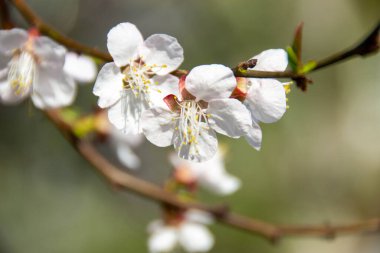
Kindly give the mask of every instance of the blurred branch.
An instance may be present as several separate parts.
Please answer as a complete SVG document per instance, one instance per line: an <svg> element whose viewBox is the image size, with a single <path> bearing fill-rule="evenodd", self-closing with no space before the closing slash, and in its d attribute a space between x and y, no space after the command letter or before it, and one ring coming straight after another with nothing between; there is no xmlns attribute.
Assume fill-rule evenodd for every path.
<svg viewBox="0 0 380 253"><path fill-rule="evenodd" d="M198 209L209 213L215 217L218 221L229 226L247 231L267 239L274 242L283 237L294 236L313 236L331 238L339 234L371 232L378 232L380 229L380 219L375 219L348 225L338 226L327 225L317 226L280 226L256 219L251 218L231 212L228 207L224 205L213 207L196 202L189 202L181 200L173 194L151 183L133 176L112 164L101 154L97 150L91 142L85 138L79 138L74 134L74 130L72 125L64 120L60 110L47 110L46 115L55 125L78 152L85 159L116 189L121 190L127 190L154 201L180 209Z"/></svg>
<svg viewBox="0 0 380 253"><path fill-rule="evenodd" d="M78 42L66 36L49 25L44 22L39 16L35 14L31 8L22 0L10 0L13 4L22 15L28 22L30 24L34 26L43 34L50 37L58 42L74 51L86 54L97 58L106 61L112 61L112 57L107 53L101 51L93 47L89 47Z"/></svg>
<svg viewBox="0 0 380 253"><path fill-rule="evenodd" d="M63 45L79 53L83 53L97 58L107 62L109 62L113 60L110 54L102 51L95 48L84 45L66 36L47 24L26 4L24 0L10 0L27 21L38 29L42 33L52 38ZM379 46L379 35L380 21L370 34L356 46L318 61L316 67L309 72L311 72L331 65L355 56L365 56L378 50ZM293 71L274 72L268 71L258 71L243 69L240 67L247 64L247 62L242 62L236 67L232 68L233 71L236 77L272 78L290 78L296 81L297 84L304 85L311 82L305 75L305 73L297 73ZM173 75L179 76L187 74L188 70L177 70L172 72Z"/></svg>

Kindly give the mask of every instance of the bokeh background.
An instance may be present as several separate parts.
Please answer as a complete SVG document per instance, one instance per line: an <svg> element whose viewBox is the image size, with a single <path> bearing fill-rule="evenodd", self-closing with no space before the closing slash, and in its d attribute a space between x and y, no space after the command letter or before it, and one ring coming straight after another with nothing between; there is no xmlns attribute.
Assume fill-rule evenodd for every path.
<svg viewBox="0 0 380 253"><path fill-rule="evenodd" d="M376 55L365 59L355 59L311 74L314 83L305 94L294 88L289 97L289 110L278 123L263 125L263 147L261 152L254 151L244 140L220 139L229 145L228 170L242 179L243 186L235 195L222 198L203 192L199 198L210 203L228 202L234 210L253 217L276 223L317 224L355 221L380 216L380 56ZM0 253L63 253L146 252L146 224L160 216L159 205L127 193L116 193L104 181L69 145L58 132L29 101L19 106L10 107L0 106ZM28 2L46 21L79 41L106 50L106 35L110 28L121 22L128 21L136 24L145 37L155 33L167 33L177 38L186 51L183 67L189 69L199 64L219 63L232 66L268 48L283 48L290 43L294 28L300 21L304 21L304 59L321 58L349 46L367 33L380 18L380 0L234 0L194 0L190 1L172 0L118 0L34 0ZM289 238L274 246L264 240L251 235L219 224L211 226L217 242L212 252L312 253L317 252L380 253L380 235L347 236L332 240ZM171 170L166 158L170 149L162 149L146 143L136 150L143 160L143 168L132 173L161 185ZM97 99L91 94L92 84L80 87L77 105L85 111L93 109ZM19 16L17 23L26 25Z"/></svg>

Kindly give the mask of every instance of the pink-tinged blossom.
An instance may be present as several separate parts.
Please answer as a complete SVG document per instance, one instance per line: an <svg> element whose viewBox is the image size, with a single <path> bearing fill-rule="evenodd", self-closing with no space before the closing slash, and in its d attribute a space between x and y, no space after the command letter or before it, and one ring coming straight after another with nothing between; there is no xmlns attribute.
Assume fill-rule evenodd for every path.
<svg viewBox="0 0 380 253"><path fill-rule="evenodd" d="M251 120L250 113L239 100L228 98L236 86L236 80L231 70L224 65L214 65L204 65L196 67L190 71L186 78L182 78L179 87L179 92L165 97L166 107L154 107L144 112L141 121L143 131L148 140L154 144L161 147L173 145L177 152L179 157L196 162L203 162L212 158L216 153L218 144L215 131L222 134L235 138L246 135L251 125Z"/></svg>
<svg viewBox="0 0 380 253"><path fill-rule="evenodd" d="M175 169L175 175L177 176L177 180L186 184L198 184L204 188L216 194L221 195L228 195L233 193L239 189L241 185L241 181L236 177L228 173L225 168L224 158L225 154L225 148L219 145L218 150L214 157L209 160L205 162L199 163L193 162L179 158L176 154L172 153L170 156L170 161Z"/></svg>
<svg viewBox="0 0 380 253"><path fill-rule="evenodd" d="M136 134L142 132L140 121L141 116L144 111L156 105L163 105L163 97L170 93L178 82L178 78L169 74L180 66L183 60L183 49L175 38L164 34L153 34L144 41L142 36L136 26L130 23L121 23L110 30L108 34L107 47L115 62L105 64L99 73L93 91L94 94L99 97L98 102L99 107L104 108L108 108L108 118L113 125L125 133L131 133Z"/></svg>
<svg viewBox="0 0 380 253"><path fill-rule="evenodd" d="M0 102L4 104L16 104L30 96L35 106L41 109L54 108L66 106L70 105L74 100L76 93L76 86L72 79L67 76L63 70L66 52L66 49L49 38L44 36L40 36L36 30L27 31L17 28L9 30L0 30Z"/></svg>

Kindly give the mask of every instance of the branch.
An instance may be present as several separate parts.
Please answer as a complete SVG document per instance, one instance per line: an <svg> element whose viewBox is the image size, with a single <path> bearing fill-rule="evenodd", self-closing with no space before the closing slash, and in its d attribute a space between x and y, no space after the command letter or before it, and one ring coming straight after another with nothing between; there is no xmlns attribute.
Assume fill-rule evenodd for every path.
<svg viewBox="0 0 380 253"><path fill-rule="evenodd" d="M84 45L66 36L47 24L26 4L24 0L10 0L22 15L30 24L35 26L42 33L52 38L63 45L77 52L83 53L97 58L107 62L109 62L113 60L110 54L99 50L95 48ZM326 67L352 57L360 55L361 56L365 56L378 50L379 46L379 33L380 21L370 34L370 35L357 45L344 51L325 58L321 60L317 61L317 65L312 71ZM247 70L241 71L240 64L236 67L232 68L233 71L236 77L274 78L290 78L300 83L311 82L305 76L304 74L300 74L293 71L274 72L268 71L261 71ZM188 70L177 70L172 72L173 75L179 76L187 74ZM242 64L247 62L242 62Z"/></svg>
<svg viewBox="0 0 380 253"><path fill-rule="evenodd" d="M325 225L319 226L278 226L270 223L231 212L227 206L222 206L212 207L196 202L185 202L174 195L153 184L133 176L123 171L122 169L115 166L99 153L90 141L83 138L79 138L74 135L72 126L63 119L59 110L50 110L45 112L48 117L84 159L88 161L106 180L110 185L119 190L127 190L137 194L148 199L181 209L198 209L207 212L215 217L219 222L232 227L244 230L274 242L283 237L294 236L333 237L339 234L374 232L380 231L380 219L375 219L348 225L336 226Z"/></svg>
<svg viewBox="0 0 380 253"><path fill-rule="evenodd" d="M66 46L74 51L86 54L97 58L107 62L112 61L112 57L107 53L101 51L93 47L89 47L78 42L66 36L47 24L37 15L33 11L23 0L10 0L13 4L27 21L30 24L34 26L43 34L50 37L55 40L61 44Z"/></svg>
<svg viewBox="0 0 380 253"><path fill-rule="evenodd" d="M347 49L343 51L332 55L323 59L316 61L316 67L311 70L310 72L327 67L331 65L356 56L361 56L363 57L378 51L380 42L379 33L380 26L380 22L378 22L374 29L362 40L358 44ZM262 71L246 70L240 68L240 66L245 64L248 62L243 62L233 69L235 76L240 77L272 78L290 78L297 81L297 79L304 78L305 76L304 74L300 74L293 71L275 72Z"/></svg>

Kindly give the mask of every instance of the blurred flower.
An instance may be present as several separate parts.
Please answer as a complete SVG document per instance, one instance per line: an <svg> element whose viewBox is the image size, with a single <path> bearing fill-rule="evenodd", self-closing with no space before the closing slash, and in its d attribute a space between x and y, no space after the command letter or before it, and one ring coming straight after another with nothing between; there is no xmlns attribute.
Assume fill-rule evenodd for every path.
<svg viewBox="0 0 380 253"><path fill-rule="evenodd" d="M167 108L155 107L144 112L142 118L141 122L144 133L148 140L154 144L161 147L169 146L173 144L180 158L182 158L198 162L206 161L212 158L215 154L217 150L217 140L215 131L234 138L247 134L251 124L251 120L249 112L239 100L228 98L236 85L236 81L232 71L228 68L222 65L206 65L195 67L187 76L182 78L179 87L181 100L178 99L179 95L176 94L165 97Z"/></svg>
<svg viewBox="0 0 380 253"><path fill-rule="evenodd" d="M248 133L245 137L248 143L257 150L261 149L262 133L258 122L268 123L272 123L280 119L286 111L286 97L285 90L287 87L275 79L267 78L237 78L237 87L234 91L232 97L236 98L243 102L250 112L251 113L252 123L251 127ZM254 68L248 68L249 70L268 71L283 71L286 69L288 62L287 53L282 49L269 49L252 58L256 60Z"/></svg>
<svg viewBox="0 0 380 253"><path fill-rule="evenodd" d="M204 224L208 224L212 223L212 217L206 213L195 210L189 210L181 217L174 217L174 220L172 219L166 221L160 220L156 220L150 223L148 227L148 231L150 235L148 242L149 252L151 253L170 252L174 251L177 247L180 247L187 252L207 252L214 246L214 240L213 236Z"/></svg>
<svg viewBox="0 0 380 253"><path fill-rule="evenodd" d="M226 172L225 167L224 160L226 149L224 146L219 145L218 151L214 157L209 160L205 162L199 163L188 161L180 158L175 154L172 153L170 156L170 160L175 169L175 176L176 180L185 184L189 184L198 183L203 187L207 189L216 194L223 195L227 195L233 193L240 188L241 184L240 180L237 177L233 176Z"/></svg>
<svg viewBox="0 0 380 253"><path fill-rule="evenodd" d="M73 101L76 94L76 88L73 80L64 73L63 68L65 59L66 49L49 38L39 35L36 30L27 31L17 28L9 30L0 30L0 99L3 104L15 104L30 96L35 106L41 109L60 107L70 105Z"/></svg>
<svg viewBox="0 0 380 253"><path fill-rule="evenodd" d="M117 156L120 162L130 169L136 169L141 166L141 161L139 157L135 153L132 148L138 147L142 143L144 139L142 134L124 134L115 128L111 127L110 135L111 139L111 143L116 151Z"/></svg>
<svg viewBox="0 0 380 253"><path fill-rule="evenodd" d="M123 130L124 133L141 133L140 118L143 111L157 104L163 104L162 99L173 90L178 82L178 78L168 74L180 66L183 60L183 49L175 38L164 34L153 34L144 41L142 36L136 26L130 23L121 23L110 30L108 34L107 47L115 62L105 64L99 73L93 91L94 95L99 96L98 105L102 108L109 108L108 115L110 121L117 128Z"/></svg>
<svg viewBox="0 0 380 253"><path fill-rule="evenodd" d="M73 78L74 80L75 81L81 84L86 83L92 82L95 80L97 73L97 69L96 65L94 61L91 57L81 54L79 54L72 52L67 52L65 58L64 70L66 74Z"/></svg>

